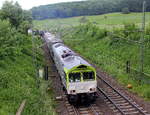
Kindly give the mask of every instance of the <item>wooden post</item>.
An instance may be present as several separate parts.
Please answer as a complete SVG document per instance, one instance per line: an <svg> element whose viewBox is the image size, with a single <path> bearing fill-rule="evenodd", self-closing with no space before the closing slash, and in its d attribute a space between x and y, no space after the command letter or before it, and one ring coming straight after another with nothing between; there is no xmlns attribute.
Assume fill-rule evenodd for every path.
<svg viewBox="0 0 150 115"><path fill-rule="evenodd" d="M146 9L146 1L144 0L143 3L143 17L142 22L143 20L142 24L142 28L141 31L142 29L141 33L140 44L140 59L139 72L140 70L139 77L140 79L143 78L144 64L144 43L145 29L145 21L146 17L145 13ZM141 80L140 81L141 83Z"/></svg>
<svg viewBox="0 0 150 115"><path fill-rule="evenodd" d="M126 64L126 73L130 73L130 61L127 61Z"/></svg>
<svg viewBox="0 0 150 115"><path fill-rule="evenodd" d="M48 80L48 66L45 66L45 80Z"/></svg>
<svg viewBox="0 0 150 115"><path fill-rule="evenodd" d="M22 112L25 106L26 102L26 100L23 100L23 101L20 106L16 114L17 115L21 115Z"/></svg>

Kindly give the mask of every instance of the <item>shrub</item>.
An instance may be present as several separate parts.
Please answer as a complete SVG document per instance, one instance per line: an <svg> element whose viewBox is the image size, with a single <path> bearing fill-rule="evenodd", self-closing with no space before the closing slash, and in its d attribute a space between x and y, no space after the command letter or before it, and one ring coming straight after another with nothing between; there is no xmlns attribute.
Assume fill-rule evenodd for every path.
<svg viewBox="0 0 150 115"><path fill-rule="evenodd" d="M87 23L88 21L88 19L84 16L80 18L79 22L82 23Z"/></svg>

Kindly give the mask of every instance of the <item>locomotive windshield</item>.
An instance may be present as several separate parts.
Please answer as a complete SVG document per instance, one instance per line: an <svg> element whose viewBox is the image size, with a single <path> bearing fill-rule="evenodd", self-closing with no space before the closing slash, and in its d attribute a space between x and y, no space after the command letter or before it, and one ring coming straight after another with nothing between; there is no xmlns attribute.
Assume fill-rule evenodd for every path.
<svg viewBox="0 0 150 115"><path fill-rule="evenodd" d="M85 81L90 80L94 80L94 72L84 72L83 75L83 80L87 80Z"/></svg>
<svg viewBox="0 0 150 115"><path fill-rule="evenodd" d="M81 74L79 73L70 73L69 76L69 82L80 82L81 80Z"/></svg>

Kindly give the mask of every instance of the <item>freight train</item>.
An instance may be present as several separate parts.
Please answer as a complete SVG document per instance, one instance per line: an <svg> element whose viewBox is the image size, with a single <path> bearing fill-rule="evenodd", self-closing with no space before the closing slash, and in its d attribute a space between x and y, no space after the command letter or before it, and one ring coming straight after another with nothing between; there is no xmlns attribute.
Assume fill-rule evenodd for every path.
<svg viewBox="0 0 150 115"><path fill-rule="evenodd" d="M94 67L93 67L86 61L69 48L63 44L62 40L57 38L55 36L48 32L44 32L42 35L43 40L44 39L48 46L51 56L53 59L57 69L60 75L60 78L64 89L68 97L69 102L71 103L75 103L82 100L87 101L94 101L96 98L97 84L96 71Z"/></svg>

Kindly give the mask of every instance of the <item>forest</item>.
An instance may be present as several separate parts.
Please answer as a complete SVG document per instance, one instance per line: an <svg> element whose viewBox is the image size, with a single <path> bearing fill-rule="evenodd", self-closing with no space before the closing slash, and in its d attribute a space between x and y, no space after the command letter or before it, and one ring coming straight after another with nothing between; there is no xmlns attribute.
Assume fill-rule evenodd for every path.
<svg viewBox="0 0 150 115"><path fill-rule="evenodd" d="M142 6L143 0L88 0L86 1L74 2L60 3L56 4L44 5L37 7L33 7L31 10L33 18L33 19L40 20L55 18L63 18L79 16L92 15L98 15L107 13L118 12L128 13L133 12L141 12L142 10ZM150 1L148 0L146 0L147 8L146 10L147 12L150 11Z"/></svg>

